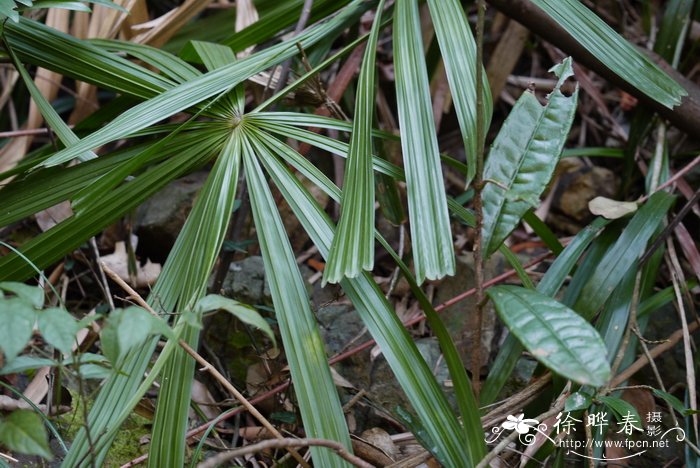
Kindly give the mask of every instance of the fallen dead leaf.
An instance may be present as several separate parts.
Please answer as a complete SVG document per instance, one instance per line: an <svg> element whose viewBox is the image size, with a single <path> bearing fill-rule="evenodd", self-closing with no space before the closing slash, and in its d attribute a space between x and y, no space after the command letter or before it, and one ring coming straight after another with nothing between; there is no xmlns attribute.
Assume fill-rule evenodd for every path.
<svg viewBox="0 0 700 468"><path fill-rule="evenodd" d="M138 288L148 287L155 283L161 271L161 265L147 260L146 264L142 266L138 265L135 279L130 277L128 269L128 256L124 241L115 242L115 252L107 256L103 256L101 260L123 280L132 286Z"/></svg>
<svg viewBox="0 0 700 468"><path fill-rule="evenodd" d="M603 216L607 219L617 219L627 215L636 211L638 207L637 203L633 202L626 202L613 200L605 197L600 196L593 199L589 202L589 210L595 215Z"/></svg>

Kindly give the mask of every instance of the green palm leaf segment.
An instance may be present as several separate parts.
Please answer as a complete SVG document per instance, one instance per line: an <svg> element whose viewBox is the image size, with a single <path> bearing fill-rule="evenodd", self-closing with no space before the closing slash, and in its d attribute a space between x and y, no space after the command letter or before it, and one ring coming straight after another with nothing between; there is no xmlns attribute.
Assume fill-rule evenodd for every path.
<svg viewBox="0 0 700 468"><path fill-rule="evenodd" d="M396 5L394 24L394 48L398 113L402 136L401 141L407 186L413 257L417 282L421 284L425 278L435 279L454 274L454 255L448 211L435 126L432 111L428 77L425 62L417 0L399 0Z"/></svg>
<svg viewBox="0 0 700 468"><path fill-rule="evenodd" d="M76 143L80 140L73 132L43 95L32 79L22 63L21 64L12 50L9 46L7 49L14 63L15 67L19 73L28 89L33 100L47 123L56 134L62 143L66 146ZM91 150L79 156L81 161L85 161L98 158Z"/></svg>
<svg viewBox="0 0 700 468"><path fill-rule="evenodd" d="M477 142L476 119L476 44L463 9L458 0L428 0L429 9L444 62L447 77L462 135L467 159L467 186L473 180L476 170L477 147L485 142ZM492 101L488 84L484 75L483 97L484 109L484 136L490 124L492 112Z"/></svg>
<svg viewBox="0 0 700 468"><path fill-rule="evenodd" d="M605 385L610 377L611 371L608 363L606 347L597 331L583 318L575 312L553 299L538 292L521 287L508 285L489 288L487 293L494 303L499 315L509 329L535 358L557 373L580 384L598 387Z"/></svg>
<svg viewBox="0 0 700 468"><path fill-rule="evenodd" d="M629 83L653 99L669 108L680 104L682 97L687 95L686 90L664 72L648 57L636 49L633 45L618 34L601 19L577 0L533 0L531 1L553 19L600 61Z"/></svg>
<svg viewBox="0 0 700 468"><path fill-rule="evenodd" d="M310 28L295 38L294 42L289 41L278 44L234 63L209 72L201 76L171 88L144 102L133 107L116 118L108 125L82 139L77 143L55 154L44 162L43 166L51 166L64 163L87 151L132 134L179 112L194 106L205 100L232 88L250 76L290 58L298 53L297 42L305 49L342 27L362 9L365 3L361 0L355 0L329 21ZM47 68L54 70L65 67L68 58L63 58L58 62ZM21 28L25 21L20 21L19 26L14 25L12 32L19 37L25 31ZM21 46L27 46L26 42L18 41L12 45L18 52ZM48 40L53 40L57 35L48 33ZM119 70L124 64L115 65ZM42 51L32 50L36 54ZM111 58L112 54L104 53ZM18 53L21 59L25 59Z"/></svg>
<svg viewBox="0 0 700 468"><path fill-rule="evenodd" d="M241 157L241 133L239 128L234 128L213 168L166 262L152 297L177 298L176 310L195 310L195 304L205 293L208 278L226 234L234 203ZM191 384L193 378L194 360L179 347L166 365L157 404L148 466L183 466ZM187 323L183 331L183 338L192 348L197 349L199 334L199 326Z"/></svg>
<svg viewBox="0 0 700 468"><path fill-rule="evenodd" d="M568 58L552 69L560 79L549 97L547 105L543 107L532 93L526 91L520 98L509 115L494 142L484 169L485 186L482 192L484 219L482 233L484 257L492 254L508 236L530 208L539 204L539 198L552 176L574 118L577 101L578 88L570 98L561 93L560 87L568 77L573 76L572 59Z"/></svg>
<svg viewBox="0 0 700 468"><path fill-rule="evenodd" d="M236 140L231 136L226 141L216 164L169 258L149 299L151 306L160 312L169 313L175 310L190 311L197 299L203 295L207 279L221 244L232 208L240 156L236 156ZM91 466L93 449L90 439L104 433L114 433L122 421L114 416L132 410L131 404L150 360L158 338L129 353L102 386L88 416L89 438L84 427L78 434L61 466L72 467ZM94 451L95 462L99 465L105 458L112 439L105 436L101 438L98 449ZM197 334L190 323L181 323L179 327L182 338L192 342ZM82 215L73 219L93 221L94 202ZM167 181L173 178L167 171L161 171L154 174ZM64 232L69 226L62 222L51 231ZM172 431L182 430L180 441L184 443L184 428L173 423ZM166 448L171 460L177 456L173 448L179 445ZM162 392L169 392L169 382L163 382ZM182 162L173 157L174 162L187 169ZM192 371L190 366L187 381L191 382ZM130 185L135 184L138 179L123 187L128 191ZM211 139L209 145L216 146L216 139ZM162 354L158 365L162 367L164 363ZM173 405L186 405L178 399ZM189 404L189 386L185 396ZM175 354L181 352L180 348L170 351ZM184 152L185 157L194 157L188 152ZM230 194L230 201L223 199ZM116 192L123 192L121 187Z"/></svg>
<svg viewBox="0 0 700 468"><path fill-rule="evenodd" d="M323 282L337 283L345 277L355 278L364 270L372 270L374 262L374 226L375 214L374 205L375 197L374 176L372 166L372 125L375 102L375 73L376 49L384 4L384 0L381 0L378 6L364 55L357 86L355 108L356 112L353 121L353 127L343 184L343 192L338 230L335 236L323 277Z"/></svg>
<svg viewBox="0 0 700 468"><path fill-rule="evenodd" d="M483 454L483 434L469 434L478 439L467 443L462 429L438 384L414 343L369 274L365 272L354 278L345 278L340 284L360 315L372 336L377 342L412 405L419 417L432 446L428 448L447 466L474 466ZM334 234L333 224L312 196L287 167L271 154L259 158L272 179L324 258L328 258ZM277 154L290 164L296 165L305 160L286 145L279 143L273 145L274 138L267 137L263 132L256 131L257 138L268 148L268 152ZM307 166L324 189L328 189L331 196L339 197L339 189L319 171ZM478 414L468 416L478 418Z"/></svg>
<svg viewBox="0 0 700 468"><path fill-rule="evenodd" d="M308 295L285 229L264 175L251 146L246 145L244 152L244 161L252 211L281 335L306 433L310 437L339 441L350 451L351 445L343 411L329 368L325 351L309 301ZM327 467L351 466L327 448L314 447L311 451L316 465ZM258 151L263 159L271 156Z"/></svg>

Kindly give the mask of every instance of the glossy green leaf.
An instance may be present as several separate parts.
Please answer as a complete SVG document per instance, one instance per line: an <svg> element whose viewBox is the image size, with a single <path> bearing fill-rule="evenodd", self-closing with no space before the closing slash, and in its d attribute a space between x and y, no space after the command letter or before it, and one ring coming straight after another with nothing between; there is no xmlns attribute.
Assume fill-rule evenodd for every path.
<svg viewBox="0 0 700 468"><path fill-rule="evenodd" d="M419 417L424 428L436 445L430 449L439 453L449 466L475 465L481 457L481 452L475 450L482 442L482 433L471 436L479 439L467 443L464 439L462 430L438 384L412 340L384 297L381 291L367 272L355 278L342 280L341 284L372 336L376 340L401 386ZM329 218L310 194L282 163L272 157L260 158L271 177L323 256L327 258L333 237L333 226Z"/></svg>
<svg viewBox="0 0 700 468"><path fill-rule="evenodd" d="M30 303L19 297L0 299L0 321L3 325L0 328L0 348L4 353L6 361L12 361L24 348L31 337L34 324L36 320L36 312Z"/></svg>
<svg viewBox="0 0 700 468"><path fill-rule="evenodd" d="M606 359L607 353L604 343L595 329L575 312L549 297L537 292L514 286L494 286L486 291L494 303L499 315L508 328L535 358L556 373L581 384L599 387L605 385L610 377L610 367Z"/></svg>
<svg viewBox="0 0 700 468"><path fill-rule="evenodd" d="M429 10L444 63L449 85L462 135L467 159L467 185L473 180L476 170L477 147L485 142L477 142L476 121L476 44L472 34L463 8L458 0L428 0ZM484 72L483 100L484 106L484 135L488 129L492 113L492 100L489 86Z"/></svg>
<svg viewBox="0 0 700 468"><path fill-rule="evenodd" d="M687 93L683 88L665 73L648 57L639 51L578 0L531 0L534 4L540 8L561 26L593 55L610 69L646 95L669 108L678 105Z"/></svg>
<svg viewBox="0 0 700 468"><path fill-rule="evenodd" d="M11 412L7 417L0 420L0 444L12 450L25 454L34 455L38 455L48 460L54 458L48 443L47 432L40 416L29 410L19 410Z"/></svg>
<svg viewBox="0 0 700 468"><path fill-rule="evenodd" d="M450 222L447 209L446 194L441 166L435 125L433 116L428 75L425 62L417 0L398 0L394 20L394 53L398 114L402 137L401 141L406 177L414 268L417 281L420 285L426 278L434 280L454 274L455 264Z"/></svg>
<svg viewBox="0 0 700 468"><path fill-rule="evenodd" d="M612 411L619 423L623 422L624 418L629 418L629 423L638 431L643 431L642 426L642 421L635 407L628 402L620 398L608 396L600 396L596 398Z"/></svg>
<svg viewBox="0 0 700 468"><path fill-rule="evenodd" d="M242 322L257 328L267 334L276 347L275 336L268 323L254 308L234 300L218 295L211 294L204 297L198 301L196 307L203 312L212 311L222 309L230 313Z"/></svg>
<svg viewBox="0 0 700 468"><path fill-rule="evenodd" d="M38 312L38 327L41 334L45 341L65 354L70 354L73 346L76 342L76 335L80 327L76 319L63 308L49 308Z"/></svg>
<svg viewBox="0 0 700 468"><path fill-rule="evenodd" d="M374 178L372 164L372 141L371 132L375 103L375 73L376 51L384 0L380 0L362 62L356 93L355 112L351 137L343 184L343 195L341 201L341 213L337 231L323 275L323 282L337 283L344 277L354 278L364 270L372 270L374 263L374 227L375 213Z"/></svg>
<svg viewBox="0 0 700 468"><path fill-rule="evenodd" d="M645 251L647 243L671 206L675 198L666 192L662 191L655 193L636 213L613 246L596 266L593 274L589 276L573 308L587 319L591 319L610 296L627 272Z"/></svg>
<svg viewBox="0 0 700 468"><path fill-rule="evenodd" d="M108 193L103 193L91 203L89 208L23 244L21 252L41 268L47 267L77 247L128 211L134 208L174 179L180 177L206 162L220 146L220 142L207 137L195 139L188 144L173 149L174 153L170 159L155 165L129 182ZM35 273L31 266L17 254L10 254L0 258L0 279L24 279Z"/></svg>
<svg viewBox="0 0 700 468"><path fill-rule="evenodd" d="M689 25L692 21L692 12L694 0L672 0L665 3L665 9L658 35L654 44L654 51L660 55L668 62L672 64L677 64L684 44Z"/></svg>
<svg viewBox="0 0 700 468"><path fill-rule="evenodd" d="M261 168L250 147L244 151L244 160L253 216L277 318L285 349L306 434L310 437L315 437L338 441L350 450L351 445L343 411L327 362L324 345L319 333L316 320L310 307L308 295L285 229ZM311 450L316 465L327 467L350 466L328 449L318 447Z"/></svg>
<svg viewBox="0 0 700 468"><path fill-rule="evenodd" d="M148 98L173 86L175 83L125 59L35 21L22 17L17 24L6 23L3 29L6 41L22 62L34 64L79 80L88 82L105 88L123 92L143 98Z"/></svg>
<svg viewBox="0 0 700 468"><path fill-rule="evenodd" d="M528 210L539 203L539 198L552 176L572 124L577 103L578 89L572 96L566 97L560 90L561 85L573 74L570 57L552 69L560 79L549 97L547 105L543 107L532 93L525 91L509 115L495 140L485 165L483 178L487 182L482 192L484 221L482 232L483 254L487 256L494 252L508 236Z"/></svg>

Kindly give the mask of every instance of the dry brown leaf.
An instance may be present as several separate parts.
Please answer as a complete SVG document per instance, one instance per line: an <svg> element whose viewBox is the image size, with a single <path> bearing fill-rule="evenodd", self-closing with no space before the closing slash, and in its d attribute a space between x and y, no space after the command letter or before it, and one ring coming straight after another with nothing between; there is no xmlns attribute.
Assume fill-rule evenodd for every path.
<svg viewBox="0 0 700 468"><path fill-rule="evenodd" d="M214 397L211 394L206 386L195 378L192 382L191 398L194 403L200 405L200 409L209 420L216 418L221 412Z"/></svg>
<svg viewBox="0 0 700 468"><path fill-rule="evenodd" d="M42 231L45 232L52 228L56 225L73 215L73 212L69 201L65 201L51 207L36 213L35 217L37 223Z"/></svg>
<svg viewBox="0 0 700 468"><path fill-rule="evenodd" d="M161 271L161 265L157 263L152 263L149 259L144 266L137 265L136 278L131 278L128 269L128 256L124 241L116 242L114 253L102 257L101 260L122 279L134 287L138 288L147 287L155 283Z"/></svg>

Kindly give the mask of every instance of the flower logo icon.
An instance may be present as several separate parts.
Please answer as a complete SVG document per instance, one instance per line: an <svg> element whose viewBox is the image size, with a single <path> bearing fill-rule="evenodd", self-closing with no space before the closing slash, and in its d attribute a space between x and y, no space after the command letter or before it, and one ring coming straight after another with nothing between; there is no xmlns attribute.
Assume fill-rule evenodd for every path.
<svg viewBox="0 0 700 468"><path fill-rule="evenodd" d="M517 416L508 415L506 420L501 425L504 429L509 430L514 430L522 435L527 434L529 430L535 427L539 424L539 421L532 419L525 419L523 412Z"/></svg>

